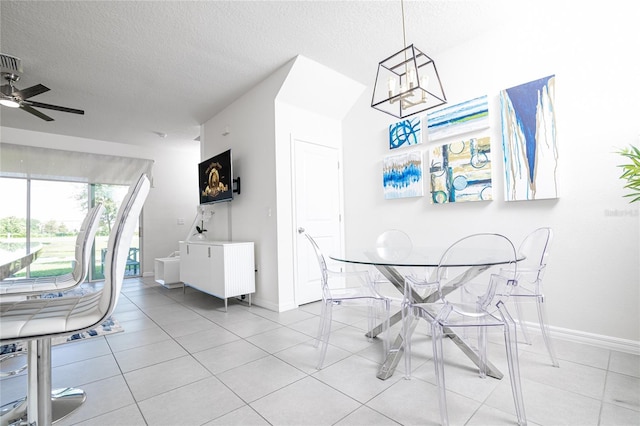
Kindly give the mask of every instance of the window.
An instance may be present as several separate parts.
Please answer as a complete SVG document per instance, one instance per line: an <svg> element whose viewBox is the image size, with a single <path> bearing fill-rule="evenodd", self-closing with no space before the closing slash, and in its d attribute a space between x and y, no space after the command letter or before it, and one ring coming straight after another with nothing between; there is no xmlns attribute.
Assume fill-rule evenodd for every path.
<svg viewBox="0 0 640 426"><path fill-rule="evenodd" d="M39 258L30 268L22 272L23 276L59 275L71 270L75 252L75 239L78 229L90 206L98 200L103 201L107 211L96 237L93 255L93 265L89 273L89 280L103 279L102 264L110 230L120 204L130 185L144 172L153 183L153 160L37 147L33 146L4 143L0 143L0 190L4 200L11 200L0 205L0 247L11 242L31 243L36 241L45 244ZM140 275L140 238L138 233L132 242L126 269L128 275Z"/></svg>
<svg viewBox="0 0 640 426"><path fill-rule="evenodd" d="M11 243L40 243L44 246L37 260L26 269L17 273L15 277L30 277L55 276L71 272L75 261L75 243L76 237L89 206L101 201L106 208L95 239L93 260L88 279L93 280L103 279L103 263L111 227L115 220L119 206L129 187L122 185L92 184L45 180L10 178L0 178L0 193L12 202L0 204L0 248L9 249ZM138 232L131 243L130 258L127 263L126 274L136 276L141 275L140 260L140 240Z"/></svg>

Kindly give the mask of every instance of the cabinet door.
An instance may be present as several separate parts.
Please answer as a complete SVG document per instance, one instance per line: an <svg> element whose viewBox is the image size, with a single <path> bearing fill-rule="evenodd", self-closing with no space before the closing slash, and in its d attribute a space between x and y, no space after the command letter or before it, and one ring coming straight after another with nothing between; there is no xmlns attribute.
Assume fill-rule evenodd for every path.
<svg viewBox="0 0 640 426"><path fill-rule="evenodd" d="M202 287L207 282L210 268L207 247L201 245L185 243L181 248L181 261L180 276L182 281L195 287Z"/></svg>
<svg viewBox="0 0 640 426"><path fill-rule="evenodd" d="M195 262L187 243L180 243L180 280L184 283L190 283L193 278L193 273Z"/></svg>
<svg viewBox="0 0 640 426"><path fill-rule="evenodd" d="M210 269L209 288L211 293L219 297L224 298L228 298L225 285L225 254L223 245L214 245L210 246L209 245L210 253L209 261Z"/></svg>

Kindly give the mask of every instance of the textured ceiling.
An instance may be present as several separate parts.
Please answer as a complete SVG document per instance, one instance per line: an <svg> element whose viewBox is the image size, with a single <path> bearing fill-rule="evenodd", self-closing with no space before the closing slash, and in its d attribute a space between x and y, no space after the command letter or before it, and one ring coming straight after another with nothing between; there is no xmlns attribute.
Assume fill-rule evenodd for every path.
<svg viewBox="0 0 640 426"><path fill-rule="evenodd" d="M189 144L199 135L199 126L257 83L299 54L306 56L368 86L374 82L377 62L402 48L401 1L27 1L1 1L0 5L0 52L21 58L24 72L16 87L24 88L40 83L52 89L31 100L85 110L85 116L45 110L56 121L46 122L23 111L4 107L0 109L1 126L96 139L151 146ZM521 2L514 0L407 0L404 5L407 40L437 59L437 54L495 25L505 9ZM159 138L158 133L167 133L167 138Z"/></svg>

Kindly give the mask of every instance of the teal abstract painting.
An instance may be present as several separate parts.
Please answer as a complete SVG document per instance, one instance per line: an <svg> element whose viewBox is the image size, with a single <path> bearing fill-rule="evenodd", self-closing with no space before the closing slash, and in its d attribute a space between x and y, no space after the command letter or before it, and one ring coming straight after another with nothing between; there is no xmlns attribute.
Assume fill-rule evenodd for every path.
<svg viewBox="0 0 640 426"><path fill-rule="evenodd" d="M421 117L412 117L389 125L389 148L392 149L417 145L422 143L422 127L421 129L422 122Z"/></svg>

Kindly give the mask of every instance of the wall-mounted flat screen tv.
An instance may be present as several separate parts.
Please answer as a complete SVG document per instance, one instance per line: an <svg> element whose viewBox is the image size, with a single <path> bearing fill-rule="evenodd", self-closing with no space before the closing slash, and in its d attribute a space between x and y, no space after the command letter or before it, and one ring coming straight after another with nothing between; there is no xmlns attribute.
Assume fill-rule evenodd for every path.
<svg viewBox="0 0 640 426"><path fill-rule="evenodd" d="M198 164L199 166L199 178L200 204L206 204L229 201L233 200L233 185L232 154L230 149Z"/></svg>

